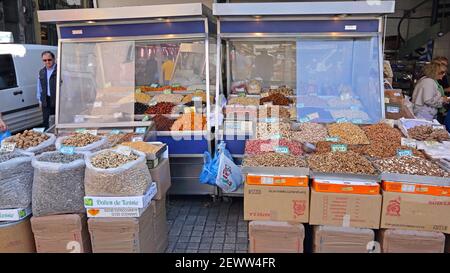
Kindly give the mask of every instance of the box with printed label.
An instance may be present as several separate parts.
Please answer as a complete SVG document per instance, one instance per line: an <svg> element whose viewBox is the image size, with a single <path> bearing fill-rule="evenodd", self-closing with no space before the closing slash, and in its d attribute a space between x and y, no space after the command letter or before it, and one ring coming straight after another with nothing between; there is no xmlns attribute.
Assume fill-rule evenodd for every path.
<svg viewBox="0 0 450 273"><path fill-rule="evenodd" d="M140 217L145 210L147 208L90 208L86 210L88 218L109 217L115 218L134 217Z"/></svg>
<svg viewBox="0 0 450 273"><path fill-rule="evenodd" d="M30 215L32 211L31 208L32 207L30 207L23 209L24 208L14 209L6 209L0 210L0 222L3 221L18 221L23 219Z"/></svg>
<svg viewBox="0 0 450 273"><path fill-rule="evenodd" d="M34 239L31 229L30 219L27 218L20 221L12 222L6 222L0 223L0 253L35 253L36 251Z"/></svg>
<svg viewBox="0 0 450 273"><path fill-rule="evenodd" d="M249 220L287 221L294 222L307 223L309 218L309 187L264 186L260 185L250 185L246 184L244 188L244 219Z"/></svg>
<svg viewBox="0 0 450 273"><path fill-rule="evenodd" d="M450 197L408 193L383 191L383 202L381 222L381 228L399 229L403 229L425 231L436 231L450 234Z"/></svg>
<svg viewBox="0 0 450 273"><path fill-rule="evenodd" d="M84 204L86 209L93 208L143 208L147 207L150 202L157 192L157 188L156 183L153 182L150 186L145 195L141 196L136 196L114 197L110 197L88 196L84 197Z"/></svg>
<svg viewBox="0 0 450 273"><path fill-rule="evenodd" d="M380 194L376 195L340 193L318 192L313 189L311 190L310 219L310 225L322 225L347 227L379 229L380 225L380 216L382 201L382 197Z"/></svg>

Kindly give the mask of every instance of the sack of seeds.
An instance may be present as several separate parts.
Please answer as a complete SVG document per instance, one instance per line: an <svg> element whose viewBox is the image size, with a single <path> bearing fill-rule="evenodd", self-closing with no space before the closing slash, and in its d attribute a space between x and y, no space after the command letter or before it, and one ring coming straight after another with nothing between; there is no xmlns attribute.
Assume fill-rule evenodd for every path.
<svg viewBox="0 0 450 273"><path fill-rule="evenodd" d="M55 145L58 152L62 146L69 146L74 147L76 152L93 152L98 151L108 146L108 137L95 136L87 133L78 133L74 135L61 137L57 138Z"/></svg>
<svg viewBox="0 0 450 273"><path fill-rule="evenodd" d="M65 154L58 152L47 152L33 158L32 163L34 170L34 180L32 190L32 210L34 216L41 216L71 213L84 213L84 205L83 201L84 195L85 153Z"/></svg>
<svg viewBox="0 0 450 273"><path fill-rule="evenodd" d="M144 195L152 181L152 179L146 161L146 154L139 151L128 148L122 148L105 150L91 154L86 159L85 188L86 195L93 196L133 196Z"/></svg>
<svg viewBox="0 0 450 273"><path fill-rule="evenodd" d="M33 154L17 150L15 151L6 153L0 153L0 209L27 208L31 203L31 197L33 178L33 169L31 163Z"/></svg>

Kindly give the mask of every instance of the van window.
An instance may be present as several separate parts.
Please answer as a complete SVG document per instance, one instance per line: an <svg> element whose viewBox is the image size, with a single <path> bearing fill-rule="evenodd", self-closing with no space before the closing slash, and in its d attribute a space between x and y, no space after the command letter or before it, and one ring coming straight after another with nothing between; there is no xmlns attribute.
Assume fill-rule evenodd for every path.
<svg viewBox="0 0 450 273"><path fill-rule="evenodd" d="M12 57L10 54L1 54L0 57L0 90L12 88L17 87L16 72L15 74L14 63Z"/></svg>

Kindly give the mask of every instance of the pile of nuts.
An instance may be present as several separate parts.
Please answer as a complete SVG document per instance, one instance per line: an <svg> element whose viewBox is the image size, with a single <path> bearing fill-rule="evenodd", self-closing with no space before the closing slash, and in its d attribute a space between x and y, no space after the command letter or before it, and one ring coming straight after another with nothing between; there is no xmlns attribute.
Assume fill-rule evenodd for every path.
<svg viewBox="0 0 450 273"><path fill-rule="evenodd" d="M281 94L285 96L291 96L295 95L293 89L285 86L281 86L275 89L269 89L269 95L276 94Z"/></svg>
<svg viewBox="0 0 450 273"><path fill-rule="evenodd" d="M132 153L128 156L121 154L109 150L100 153L93 157L92 157L91 161L93 166L97 168L105 169L116 168L130 162L138 159L139 157L135 155Z"/></svg>
<svg viewBox="0 0 450 273"><path fill-rule="evenodd" d="M155 105L148 108L145 112L147 114L171 114L173 110L173 109L176 105L172 103L168 102L160 102Z"/></svg>
<svg viewBox="0 0 450 273"><path fill-rule="evenodd" d="M175 121L174 119L171 119L163 115L157 114L153 119L153 120L155 123L155 124L157 131L170 131L172 126Z"/></svg>
<svg viewBox="0 0 450 273"><path fill-rule="evenodd" d="M123 142L129 141L133 138L134 134L135 133L125 133L127 134L122 133L120 134L111 134L107 136L107 139L110 146L113 147Z"/></svg>
<svg viewBox="0 0 450 273"><path fill-rule="evenodd" d="M410 129L408 131L409 136L414 139L421 141L436 141L440 142L449 140L450 138L448 132L444 129L435 129L431 126L423 125L419 126L417 126Z"/></svg>
<svg viewBox="0 0 450 273"><path fill-rule="evenodd" d="M260 105L264 105L266 103L272 103L273 105L288 106L292 103L293 103L293 101L287 97L283 95L278 93L274 93L274 94L264 97L260 99Z"/></svg>
<svg viewBox="0 0 450 273"><path fill-rule="evenodd" d="M360 127L351 123L337 123L328 125L328 131L329 135L335 137L339 137L341 142L347 144L355 144L353 145L362 144L371 144L365 133Z"/></svg>
<svg viewBox="0 0 450 273"><path fill-rule="evenodd" d="M268 152L276 152L276 147L287 147L290 154L297 156L302 156L303 152L301 143L295 141L291 141L284 139L278 140L247 140L245 147L245 153L249 155L255 155L262 154Z"/></svg>
<svg viewBox="0 0 450 273"><path fill-rule="evenodd" d="M206 117L202 115L200 115L193 113L185 113L175 121L171 127L171 131L203 131L206 127Z"/></svg>
<svg viewBox="0 0 450 273"><path fill-rule="evenodd" d="M371 142L381 142L394 143L400 145L401 143L402 133L397 129L391 127L385 123L380 123L372 125L366 126L362 128Z"/></svg>
<svg viewBox="0 0 450 273"><path fill-rule="evenodd" d="M260 106L258 109L258 116L260 119L276 117L276 118L285 119L290 119L291 115L290 111L283 107L277 106Z"/></svg>
<svg viewBox="0 0 450 273"><path fill-rule="evenodd" d="M192 101L194 97L200 97L202 102L206 102L207 101L206 92L201 91L197 91L195 92L187 95L182 99L182 103L188 103ZM214 97L210 96L210 102L213 103L213 98Z"/></svg>
<svg viewBox="0 0 450 273"><path fill-rule="evenodd" d="M122 145L130 147L133 149L143 152L147 154L155 154L164 146L162 145L158 145L147 143L142 141L139 141L135 142L125 142L120 145Z"/></svg>
<svg viewBox="0 0 450 273"><path fill-rule="evenodd" d="M159 94L155 96L154 96L151 102L157 102L155 103L164 102L170 102L176 104L180 103L183 99L183 95L179 94Z"/></svg>
<svg viewBox="0 0 450 273"><path fill-rule="evenodd" d="M442 177L450 177L450 174L441 168L437 164L425 159L417 157L404 156L402 157L394 157L375 161L374 164L381 172L386 173L393 173L413 175L431 176Z"/></svg>
<svg viewBox="0 0 450 273"><path fill-rule="evenodd" d="M273 153L263 153L265 154L256 155L247 157L244 159L243 166L252 167L306 167L307 165L305 160L297 156L287 154Z"/></svg>
<svg viewBox="0 0 450 273"><path fill-rule="evenodd" d="M332 145L337 144L343 144L345 143L335 142L321 141L316 143L316 149L315 153L317 154L321 154L328 153L332 151ZM364 145L348 145L347 149L349 150L347 151L352 151L359 154L364 154Z"/></svg>
<svg viewBox="0 0 450 273"><path fill-rule="evenodd" d="M242 105L246 106L255 105L259 105L260 103L260 99L255 97L233 97L229 99L228 104L229 105Z"/></svg>
<svg viewBox="0 0 450 273"><path fill-rule="evenodd" d="M290 127L291 127L289 123L282 122L272 123L261 122L257 123L257 138L262 139L273 139L275 135L279 135L281 139L282 138L290 138L291 134Z"/></svg>
<svg viewBox="0 0 450 273"><path fill-rule="evenodd" d="M376 174L376 170L368 160L364 157L352 151L346 152L328 152L330 153L312 155L308 160L308 164L313 171L323 172L330 173L342 173L365 174L372 175Z"/></svg>
<svg viewBox="0 0 450 273"><path fill-rule="evenodd" d="M322 141L324 141L327 136L328 138L328 133L326 128L321 124L315 123L300 123L296 129L296 130L292 132L292 139L303 143L316 143Z"/></svg>
<svg viewBox="0 0 450 273"><path fill-rule="evenodd" d="M78 133L76 134L68 137L63 140L62 144L66 146L80 147L84 147L100 140L101 139L99 136L95 136L91 134L87 133Z"/></svg>
<svg viewBox="0 0 450 273"><path fill-rule="evenodd" d="M7 139L6 141L10 143L16 143L16 147L20 149L28 149L28 148L37 146L43 142L49 139L49 138L50 137L43 133L38 132L31 130L26 130L22 133L19 133Z"/></svg>
<svg viewBox="0 0 450 273"><path fill-rule="evenodd" d="M74 154L72 155L60 153L49 153L51 154L42 155L39 159L38 161L44 162L57 163L67 164L72 162L76 160L82 159L84 158L83 154Z"/></svg>

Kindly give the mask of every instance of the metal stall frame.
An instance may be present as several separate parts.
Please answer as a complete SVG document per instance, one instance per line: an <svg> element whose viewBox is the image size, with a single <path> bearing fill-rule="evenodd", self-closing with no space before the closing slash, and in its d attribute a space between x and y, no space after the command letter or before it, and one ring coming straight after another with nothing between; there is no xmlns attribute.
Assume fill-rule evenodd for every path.
<svg viewBox="0 0 450 273"><path fill-rule="evenodd" d="M216 39L215 33L216 29L215 22L210 9L201 3L193 3L191 4L177 4L107 8L81 9L73 10L39 11L38 15L40 23L57 23L58 38L58 63L61 64L62 52L62 46L67 43L84 42L139 41L143 40L155 42L188 41L200 41L204 42L206 94L210 94L210 60L209 51L210 39ZM211 152L213 139L211 119L211 105L210 96L206 95L206 121L207 127L205 131L163 132L156 132L156 138L170 138L190 136L192 140L200 138L204 145L191 145L199 150L192 153L182 153L169 155L176 160L189 161L189 157L196 165L203 164L203 151ZM60 99L60 83L57 87L56 129L95 128L114 128L145 127L154 125L153 121L145 122L136 121L130 122L96 123L69 124L60 122L59 115ZM171 26L175 23L181 23L196 22L203 30L189 29L185 23L183 29L172 32L169 28L161 30L162 34L146 29L135 35L120 34L110 35L113 31L112 27L118 28L124 25ZM192 192L187 194L200 194L217 195L216 187L201 185L203 189L197 192ZM88 31L94 27L105 27L108 31L96 35ZM61 65L58 65L57 83L61 82ZM197 183L201 184L196 176ZM191 180L195 180L192 175ZM158 94L163 92L154 92Z"/></svg>
<svg viewBox="0 0 450 273"><path fill-rule="evenodd" d="M372 3L368 1L344 2L335 1L333 2L310 2L268 3L237 3L213 4L213 15L217 17L217 53L216 80L221 76L221 65L225 59L225 63L227 87L226 92L230 95L231 81L231 70L229 57L230 49L230 40L237 41L295 41L299 38L331 38L336 39L353 37L378 37L379 74L380 98L384 97L383 84L383 59L385 32L385 15L395 11L395 1L379 1ZM236 32L222 32L223 24L240 21L255 23L262 22L266 23L271 21L280 22L292 21L296 22L309 21L325 21L337 24L341 23L342 29L325 32L311 30L302 32L285 32L272 29L266 32L254 32L243 30ZM368 21L378 21L376 31L361 31L356 27L358 23L362 23ZM216 144L223 136L225 140L225 134L221 135L219 120L219 109L216 108ZM219 89L219 79L216 83L216 101L225 90ZM222 193L223 196L242 196L241 190L234 193ZM380 103L382 118L385 117L384 103ZM223 40L225 48L225 57L220 54ZM235 158L242 158L243 154L236 154L232 153ZM241 24L241 29L247 26ZM348 22L348 27L344 22Z"/></svg>

